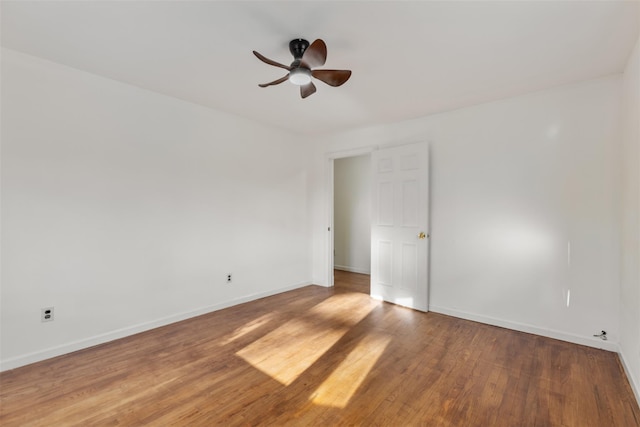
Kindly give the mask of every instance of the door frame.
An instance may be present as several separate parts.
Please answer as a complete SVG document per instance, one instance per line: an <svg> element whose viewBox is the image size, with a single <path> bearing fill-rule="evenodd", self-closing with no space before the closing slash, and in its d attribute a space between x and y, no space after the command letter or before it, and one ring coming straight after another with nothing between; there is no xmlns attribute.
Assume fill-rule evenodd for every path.
<svg viewBox="0 0 640 427"><path fill-rule="evenodd" d="M363 147L353 149L334 151L326 154L326 163L328 180L327 185L327 228L328 234L326 251L327 255L327 283L329 287L334 287L334 196L334 161L337 159L352 157L356 157L369 154L369 155L380 148L376 145L373 146Z"/></svg>

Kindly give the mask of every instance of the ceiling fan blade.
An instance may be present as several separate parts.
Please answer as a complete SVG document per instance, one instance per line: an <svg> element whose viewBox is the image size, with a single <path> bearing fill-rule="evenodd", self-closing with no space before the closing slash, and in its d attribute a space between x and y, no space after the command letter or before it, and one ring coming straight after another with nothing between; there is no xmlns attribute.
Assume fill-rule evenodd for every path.
<svg viewBox="0 0 640 427"><path fill-rule="evenodd" d="M322 39L317 39L306 49L301 59L301 65L309 69L321 66L325 64L327 56L327 48L325 43Z"/></svg>
<svg viewBox="0 0 640 427"><path fill-rule="evenodd" d="M256 51L253 51L254 55L259 59L267 64L271 65L285 69L289 71L291 70L291 67L283 64L281 64L268 58L267 58Z"/></svg>
<svg viewBox="0 0 640 427"><path fill-rule="evenodd" d="M310 83L300 86L300 90L301 96L303 99L311 95L316 92L316 88L314 84L311 82Z"/></svg>
<svg viewBox="0 0 640 427"><path fill-rule="evenodd" d="M268 83L260 84L259 85L259 86L264 88L272 85L276 85L288 80L289 76L289 74L288 74L283 77L274 81Z"/></svg>
<svg viewBox="0 0 640 427"><path fill-rule="evenodd" d="M351 74L351 70L312 70L312 76L318 79L331 86L337 87L343 84L350 78Z"/></svg>

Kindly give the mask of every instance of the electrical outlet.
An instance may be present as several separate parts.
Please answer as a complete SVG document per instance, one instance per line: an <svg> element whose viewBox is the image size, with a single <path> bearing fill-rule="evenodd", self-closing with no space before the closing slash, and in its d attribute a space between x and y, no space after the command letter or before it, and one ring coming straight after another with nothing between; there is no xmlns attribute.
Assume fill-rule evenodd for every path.
<svg viewBox="0 0 640 427"><path fill-rule="evenodd" d="M227 283L231 283L232 279L232 274L228 274L227 277Z"/></svg>
<svg viewBox="0 0 640 427"><path fill-rule="evenodd" d="M601 330L600 333L597 333L592 336L597 337L601 339L606 341L607 339L607 332L603 330Z"/></svg>
<svg viewBox="0 0 640 427"><path fill-rule="evenodd" d="M47 307L41 309L41 322L49 322L54 320L54 307Z"/></svg>

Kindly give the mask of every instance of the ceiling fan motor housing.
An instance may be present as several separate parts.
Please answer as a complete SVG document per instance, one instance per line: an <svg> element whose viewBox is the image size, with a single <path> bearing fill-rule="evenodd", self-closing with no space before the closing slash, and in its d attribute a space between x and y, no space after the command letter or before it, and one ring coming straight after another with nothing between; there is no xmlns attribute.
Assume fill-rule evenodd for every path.
<svg viewBox="0 0 640 427"><path fill-rule="evenodd" d="M296 60L300 60L306 50L309 46L309 42L307 40L298 38L300 39L295 39L289 42L289 47L290 51L293 56Z"/></svg>

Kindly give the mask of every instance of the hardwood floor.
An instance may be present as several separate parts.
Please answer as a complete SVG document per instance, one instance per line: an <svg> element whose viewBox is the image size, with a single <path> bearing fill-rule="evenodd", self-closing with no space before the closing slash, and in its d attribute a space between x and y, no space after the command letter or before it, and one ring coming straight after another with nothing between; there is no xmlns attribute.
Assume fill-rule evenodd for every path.
<svg viewBox="0 0 640 427"><path fill-rule="evenodd" d="M127 338L0 374L0 426L186 425L248 425L487 426L640 426L640 411L615 353L599 350L432 313L422 313L369 299L367 276L337 271L335 289L310 286L184 321Z"/></svg>

